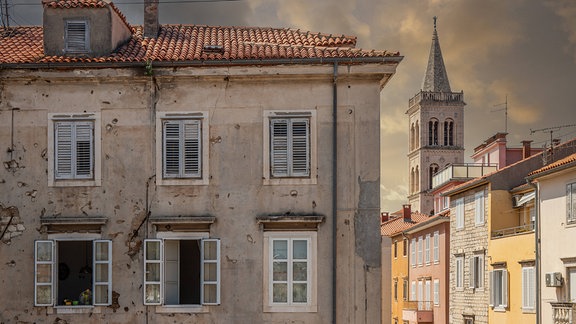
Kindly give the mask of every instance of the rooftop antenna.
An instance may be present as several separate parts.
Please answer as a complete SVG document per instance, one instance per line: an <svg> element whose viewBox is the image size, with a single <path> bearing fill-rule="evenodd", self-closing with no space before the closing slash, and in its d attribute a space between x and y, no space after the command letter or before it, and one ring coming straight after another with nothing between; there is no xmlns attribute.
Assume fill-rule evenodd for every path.
<svg viewBox="0 0 576 324"><path fill-rule="evenodd" d="M2 23L2 27L3 25L4 29L8 29L9 27L9 17L8 4L8 0L0 0L0 12Z"/></svg>
<svg viewBox="0 0 576 324"><path fill-rule="evenodd" d="M492 112L495 112L504 110L505 112L505 133L508 133L507 127L508 111L508 106L507 95L506 95L504 103L500 103L493 106L494 107L496 107L504 105L504 108L496 109L492 110Z"/></svg>
<svg viewBox="0 0 576 324"><path fill-rule="evenodd" d="M553 159L553 151L554 145L553 132L559 130L563 128L574 127L576 127L576 124L573 124L569 125L564 125L539 129L535 129L535 130L530 129L530 135L533 135L534 133L541 132L549 132L550 136L550 152Z"/></svg>

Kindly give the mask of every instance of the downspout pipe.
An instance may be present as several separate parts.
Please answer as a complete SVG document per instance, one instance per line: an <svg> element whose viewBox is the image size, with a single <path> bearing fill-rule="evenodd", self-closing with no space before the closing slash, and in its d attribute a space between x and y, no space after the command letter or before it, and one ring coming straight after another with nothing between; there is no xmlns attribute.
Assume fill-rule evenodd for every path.
<svg viewBox="0 0 576 324"><path fill-rule="evenodd" d="M535 211L536 215L535 220L535 258L536 296L536 324L541 324L541 280L540 275L541 271L540 230L541 214L540 210L539 193L539 187L538 183L533 183L530 178L525 180L530 186L534 188L535 196Z"/></svg>
<svg viewBox="0 0 576 324"><path fill-rule="evenodd" d="M332 210L332 271L332 323L336 324L337 294L337 194L338 183L337 178L337 122L337 108L338 104L337 95L338 67L338 61L334 61L333 66L333 83L332 88L333 92L332 113L333 123L332 127L333 132L332 137Z"/></svg>

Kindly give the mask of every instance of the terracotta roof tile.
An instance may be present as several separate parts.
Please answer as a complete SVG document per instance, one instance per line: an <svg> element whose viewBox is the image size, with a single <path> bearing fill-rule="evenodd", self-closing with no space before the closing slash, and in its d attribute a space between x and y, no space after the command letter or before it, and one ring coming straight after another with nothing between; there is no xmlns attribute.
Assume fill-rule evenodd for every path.
<svg viewBox="0 0 576 324"><path fill-rule="evenodd" d="M95 62L131 62L164 61L233 60L255 60L309 58L349 58L398 56L399 52L369 51L355 48L356 38L342 35L335 36L284 28L228 27L196 25L162 25L156 39L144 38L141 26L132 28L133 36L109 56L95 58L85 57L45 56L43 52L43 32L41 26L0 29L0 63L32 63ZM90 5L94 6L111 5L102 0L62 0L45 2L45 5L68 7ZM205 46L222 46L223 52L209 52L204 50Z"/></svg>
<svg viewBox="0 0 576 324"><path fill-rule="evenodd" d="M569 156L543 167L539 169L529 173L529 176L540 174L546 171L548 171L559 167L573 162L576 162L576 154L573 154Z"/></svg>
<svg viewBox="0 0 576 324"><path fill-rule="evenodd" d="M411 220L409 221L405 220L402 216L395 218L381 224L381 235L386 236L393 236L415 225L430 219L430 215L420 214L422 213L412 212L411 215Z"/></svg>

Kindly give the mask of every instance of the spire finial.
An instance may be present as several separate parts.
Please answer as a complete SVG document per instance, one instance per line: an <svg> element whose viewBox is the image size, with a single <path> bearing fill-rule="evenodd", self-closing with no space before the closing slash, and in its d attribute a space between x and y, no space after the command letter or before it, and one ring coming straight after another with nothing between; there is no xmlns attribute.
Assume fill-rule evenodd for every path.
<svg viewBox="0 0 576 324"><path fill-rule="evenodd" d="M436 31L437 23L437 16L435 16L433 17L434 23L434 31Z"/></svg>

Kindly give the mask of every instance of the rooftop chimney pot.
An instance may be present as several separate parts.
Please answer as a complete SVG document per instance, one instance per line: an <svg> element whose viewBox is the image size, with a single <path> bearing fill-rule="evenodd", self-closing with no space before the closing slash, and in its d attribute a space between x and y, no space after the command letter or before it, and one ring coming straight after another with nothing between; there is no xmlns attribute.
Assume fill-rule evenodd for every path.
<svg viewBox="0 0 576 324"><path fill-rule="evenodd" d="M381 215L381 223L383 223L389 220L389 212L382 212Z"/></svg>
<svg viewBox="0 0 576 324"><path fill-rule="evenodd" d="M522 142L522 158L525 159L531 156L531 144L532 140L525 140L523 141Z"/></svg>
<svg viewBox="0 0 576 324"><path fill-rule="evenodd" d="M403 206L403 215L404 221L411 221L411 206L410 204L406 204L404 205Z"/></svg>

